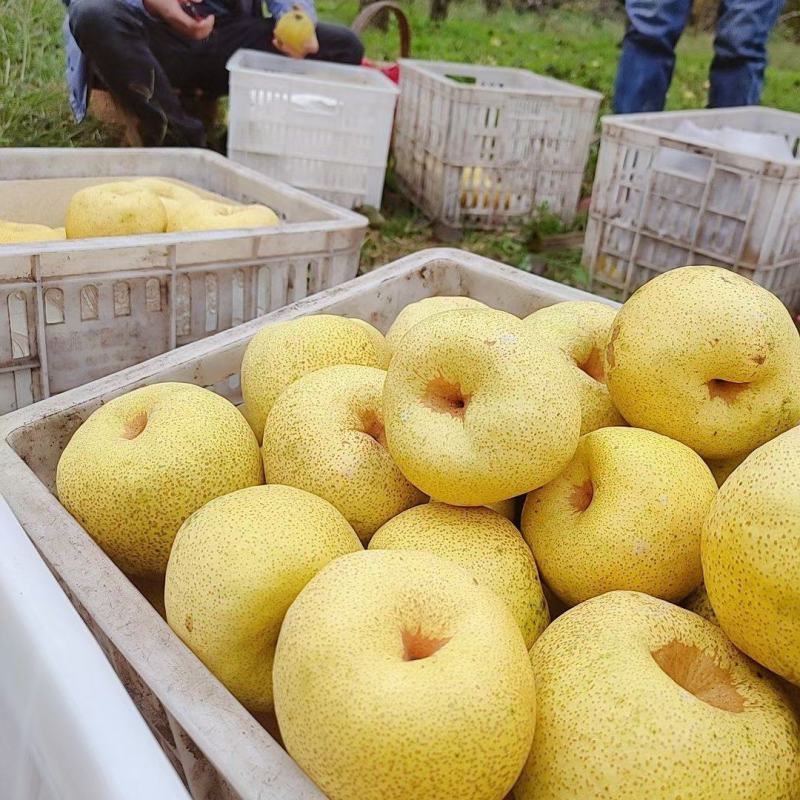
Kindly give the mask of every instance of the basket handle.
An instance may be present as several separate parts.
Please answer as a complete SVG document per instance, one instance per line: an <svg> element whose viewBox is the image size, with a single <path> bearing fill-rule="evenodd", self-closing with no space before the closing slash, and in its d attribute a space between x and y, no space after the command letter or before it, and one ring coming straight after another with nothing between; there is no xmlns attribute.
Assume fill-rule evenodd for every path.
<svg viewBox="0 0 800 800"><path fill-rule="evenodd" d="M362 34L378 14L383 11L390 11L396 18L398 25L400 37L400 58L406 58L410 55L411 35L411 29L407 16L401 7L390 0L380 0L364 7L357 16L350 28L358 35Z"/></svg>

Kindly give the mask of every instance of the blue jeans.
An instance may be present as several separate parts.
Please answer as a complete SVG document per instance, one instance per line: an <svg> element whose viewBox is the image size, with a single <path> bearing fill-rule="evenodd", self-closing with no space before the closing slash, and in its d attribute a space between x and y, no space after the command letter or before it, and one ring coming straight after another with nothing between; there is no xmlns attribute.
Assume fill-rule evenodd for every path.
<svg viewBox="0 0 800 800"><path fill-rule="evenodd" d="M687 23L692 0L625 0L629 26L625 35L615 83L613 106L615 114L663 110L675 63L675 47ZM779 16L784 0L720 0L710 75L709 108L759 104L763 87L768 37Z"/></svg>

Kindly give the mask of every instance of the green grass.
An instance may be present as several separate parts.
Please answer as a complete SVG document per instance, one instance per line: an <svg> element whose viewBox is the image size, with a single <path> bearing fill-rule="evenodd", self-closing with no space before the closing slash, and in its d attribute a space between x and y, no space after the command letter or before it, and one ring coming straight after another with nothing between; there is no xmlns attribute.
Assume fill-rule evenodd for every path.
<svg viewBox="0 0 800 800"><path fill-rule="evenodd" d="M605 97L601 111L607 114L624 23L613 0L585 0L553 12L517 14L509 6L488 17L477 0L453 0L448 21L432 24L427 18L427 3L401 1L412 22L412 53L415 57L523 67L602 92ZM63 51L60 32L64 12L60 0L0 0L0 146L91 146L116 144L119 134L90 121L78 126L72 120L63 79ZM546 214L522 229L496 234L468 234L461 246L580 285L585 281L576 250L537 254L537 241L553 225ZM371 231L363 254L366 268L436 242L426 221L390 189L384 207L385 225ZM668 100L668 109L703 107L707 96L707 73L712 50L712 35L689 30L679 44L677 69ZM764 104L800 112L800 70L798 66L798 47L779 32L772 39ZM365 37L368 55L377 60L391 60L397 56L398 38L393 22L388 32L369 30ZM357 13L357 0L317 0L321 18L350 23ZM587 191L592 177L588 173L585 187Z"/></svg>

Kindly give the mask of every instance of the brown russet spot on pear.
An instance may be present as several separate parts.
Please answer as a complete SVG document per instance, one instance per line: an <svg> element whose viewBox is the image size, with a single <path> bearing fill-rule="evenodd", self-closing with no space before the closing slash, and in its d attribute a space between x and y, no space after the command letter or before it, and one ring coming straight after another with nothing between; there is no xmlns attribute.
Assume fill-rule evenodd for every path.
<svg viewBox="0 0 800 800"><path fill-rule="evenodd" d="M575 485L570 495L570 502L575 511L580 513L586 510L591 503L594 495L594 486L590 478L578 485Z"/></svg>
<svg viewBox="0 0 800 800"><path fill-rule="evenodd" d="M593 348L590 352L588 358L578 367L585 373L599 382L605 383L605 373L603 356L601 351L597 348Z"/></svg>
<svg viewBox="0 0 800 800"><path fill-rule="evenodd" d="M429 381L425 396L425 402L432 410L443 413L448 413L456 417L464 418L470 398L464 394L459 386L442 378L437 378Z"/></svg>
<svg viewBox="0 0 800 800"><path fill-rule="evenodd" d="M733 683L730 673L719 666L702 650L695 645L675 640L653 651L652 656L661 669L680 686L693 695L704 702L719 709L740 714L744 709L744 699Z"/></svg>
<svg viewBox="0 0 800 800"><path fill-rule="evenodd" d="M138 437L145 429L148 420L146 411L141 411L133 417L123 426L122 437L129 440L132 440Z"/></svg>
<svg viewBox="0 0 800 800"><path fill-rule="evenodd" d="M620 333L619 328L615 326L612 330L606 350L606 362L609 367L613 368L616 366L615 345ZM605 375L605 368L604 373Z"/></svg>
<svg viewBox="0 0 800 800"><path fill-rule="evenodd" d="M738 650L720 628L688 610L643 593L614 591L592 598L559 616L530 649L537 694L537 715L531 752L514 790L514 800L714 800L745 798L752 800L797 800L800 786L800 726L788 699L773 677Z"/></svg>
<svg viewBox="0 0 800 800"><path fill-rule="evenodd" d="M369 436L382 446L386 448L386 439L384 426L374 409L366 409L361 412L360 416L363 432Z"/></svg>
<svg viewBox="0 0 800 800"><path fill-rule="evenodd" d="M440 650L450 639L450 637L438 637L425 635L418 626L416 630L403 629L401 633L403 645L403 657L405 661L415 661L428 658Z"/></svg>
<svg viewBox="0 0 800 800"><path fill-rule="evenodd" d="M712 379L707 383L709 396L712 399L718 398L729 405L735 403L742 392L748 388L748 382L735 382L722 379Z"/></svg>

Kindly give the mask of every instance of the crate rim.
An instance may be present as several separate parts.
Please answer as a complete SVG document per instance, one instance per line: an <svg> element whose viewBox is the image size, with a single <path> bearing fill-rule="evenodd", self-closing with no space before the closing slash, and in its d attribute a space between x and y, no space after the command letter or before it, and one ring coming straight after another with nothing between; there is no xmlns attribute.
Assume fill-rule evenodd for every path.
<svg viewBox="0 0 800 800"><path fill-rule="evenodd" d="M313 208L329 215L330 219L283 224L265 227L203 231L128 235L0 245L0 256L29 257L43 254L76 251L88 252L99 250L128 249L132 247L166 247L185 243L189 232L194 243L245 240L255 236L268 237L289 233L298 234L309 232L352 230L354 226L366 229L369 223L366 217L356 212L337 205L296 187L265 175L217 153L200 148L181 148L181 156L232 170L245 178L265 184L291 199L302 201ZM4 162L18 155L27 158L37 156L43 159L59 153L73 152L79 148L52 148L23 147L0 149L0 188L5 180L39 180L43 178L10 177L4 173ZM175 156L174 148L128 148L126 154L147 154L153 158ZM100 157L118 153L118 148L85 148ZM98 179L121 177L112 175L97 175ZM78 174L68 177L92 177Z"/></svg>
<svg viewBox="0 0 800 800"><path fill-rule="evenodd" d="M361 65L350 65L325 62L302 61L305 66L314 70L319 70L320 74L293 72L294 59L248 48L240 48L226 61L226 69L234 75L241 74L260 76L266 75L289 76L294 81L310 84L315 83L336 83L336 75L366 75L375 85L347 84L355 91L367 91L398 95L399 89L396 84L379 70L367 68ZM244 66L241 62L254 55L260 60L282 64L286 63L287 69L275 69Z"/></svg>
<svg viewBox="0 0 800 800"><path fill-rule="evenodd" d="M472 64L464 62L457 62L402 58L398 62L400 66L400 80L403 81L403 67L410 67L449 87L464 90L519 95L552 97L559 86L568 89L563 95L558 95L559 100L566 99L596 100L599 106L604 96L601 92L585 88L569 82L523 68L511 66ZM553 84L553 91L538 89L482 86L478 87L467 84L462 84L432 69L441 65L495 71L511 72L524 76L533 76L544 79Z"/></svg>
<svg viewBox="0 0 800 800"><path fill-rule="evenodd" d="M0 416L0 447L7 446L6 437L34 420L58 413L79 403L101 395L113 386L144 381L149 377L163 371L166 366L174 367L213 353L224 340L229 344L249 339L269 321L280 321L283 317L296 318L298 309L308 309L304 314L314 314L316 308L328 306L331 298L357 294L362 288L377 289L383 282L385 269L399 272L413 266L421 270L439 261L455 262L468 267L490 266L500 274L517 276L523 274L534 284L554 292L569 295L569 299L600 302L619 309L622 303L530 273L507 264L457 248L437 247L424 249L400 258L341 284L289 304L235 327L214 334L158 355L139 363Z"/></svg>
<svg viewBox="0 0 800 800"><path fill-rule="evenodd" d="M667 141L690 146L694 149L704 150L711 154L724 154L752 160L765 165L776 164L800 175L800 158L785 159L757 156L684 135L676 135L674 131L665 130L645 124L653 118L694 119L703 119L715 114L722 113L733 115L744 112L756 112L793 121L798 124L798 136L800 140L800 114L770 107L756 106L738 106L721 109L692 109L684 111L678 110L659 112L647 112L624 114L610 114L602 116L600 120L602 135L614 136L608 131L618 128L656 138L660 141Z"/></svg>

